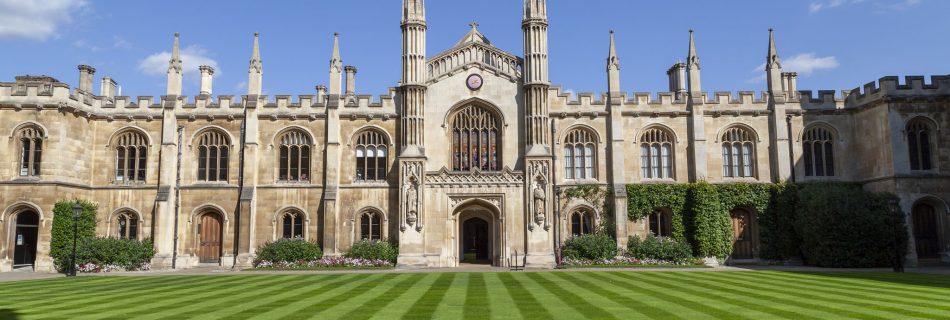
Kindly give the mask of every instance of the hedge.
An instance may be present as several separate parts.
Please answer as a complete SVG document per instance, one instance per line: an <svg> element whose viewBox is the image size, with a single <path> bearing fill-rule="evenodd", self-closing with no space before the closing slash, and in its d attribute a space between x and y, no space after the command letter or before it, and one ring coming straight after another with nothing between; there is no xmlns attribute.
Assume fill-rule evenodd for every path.
<svg viewBox="0 0 950 320"><path fill-rule="evenodd" d="M375 260L388 261L391 263L395 264L398 256L398 248L397 246L386 241L375 241L363 240L356 243L345 252L344 257L356 259Z"/></svg>
<svg viewBox="0 0 950 320"><path fill-rule="evenodd" d="M577 260L592 260L596 261L614 259L617 255L617 245L615 240L609 235L605 233L596 233L577 236L569 239L565 242L562 252L565 258Z"/></svg>
<svg viewBox="0 0 950 320"><path fill-rule="evenodd" d="M77 252L77 263L81 265L88 263L93 263L102 267L119 267L127 271L145 270L149 269L150 262L155 253L151 239L140 241L132 239L102 238L84 238L80 240Z"/></svg>
<svg viewBox="0 0 950 320"><path fill-rule="evenodd" d="M53 220L51 230L50 251L50 255L53 259L56 267L60 272L64 272L68 271L70 261L72 252L74 232L74 225L73 210L76 200L64 200L54 204L53 215ZM84 239L95 238L97 204L85 201L80 201L80 204L83 209L78 225L78 234L79 244Z"/></svg>
<svg viewBox="0 0 950 320"><path fill-rule="evenodd" d="M303 239L280 239L276 241L263 244L257 250L255 266L261 261L278 262L282 261L287 262L310 261L319 260L323 255L320 245L314 242L309 242Z"/></svg>

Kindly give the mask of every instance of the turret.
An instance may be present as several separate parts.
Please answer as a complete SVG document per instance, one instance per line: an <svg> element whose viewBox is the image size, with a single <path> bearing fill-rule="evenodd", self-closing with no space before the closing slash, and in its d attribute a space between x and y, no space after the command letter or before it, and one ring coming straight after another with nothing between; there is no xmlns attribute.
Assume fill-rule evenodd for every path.
<svg viewBox="0 0 950 320"><path fill-rule="evenodd" d="M548 73L548 21L546 13L546 0L525 0L524 11L524 17L522 25L524 36L525 84L549 84Z"/></svg>
<svg viewBox="0 0 950 320"><path fill-rule="evenodd" d="M167 95L172 96L180 96L182 93L182 61L180 55L179 34L175 32L172 51L167 72Z"/></svg>
<svg viewBox="0 0 950 320"><path fill-rule="evenodd" d="M260 95L262 92L262 77L263 73L259 45L259 34L255 32L251 58L249 63L248 80L248 95Z"/></svg>
<svg viewBox="0 0 950 320"><path fill-rule="evenodd" d="M340 54L339 43L339 34L334 32L334 40L329 70L329 95L340 95L342 92L342 74L344 70L343 61Z"/></svg>
<svg viewBox="0 0 950 320"><path fill-rule="evenodd" d="M686 64L681 62L677 62L667 71L667 75L669 80L669 92L675 93L676 99L681 99L687 93L686 86Z"/></svg>
<svg viewBox="0 0 950 320"><path fill-rule="evenodd" d="M402 84L407 85L411 85L424 84L426 77L426 37L427 25L426 21L424 0L403 0L401 27L403 36L403 53Z"/></svg>

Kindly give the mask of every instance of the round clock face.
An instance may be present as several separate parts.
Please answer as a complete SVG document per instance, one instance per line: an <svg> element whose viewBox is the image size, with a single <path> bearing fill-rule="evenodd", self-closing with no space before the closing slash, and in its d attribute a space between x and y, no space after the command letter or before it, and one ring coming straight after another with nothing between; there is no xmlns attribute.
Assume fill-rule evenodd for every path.
<svg viewBox="0 0 950 320"><path fill-rule="evenodd" d="M466 81L468 89L474 90L478 90L482 87L483 83L483 79L480 75L476 74L469 75Z"/></svg>

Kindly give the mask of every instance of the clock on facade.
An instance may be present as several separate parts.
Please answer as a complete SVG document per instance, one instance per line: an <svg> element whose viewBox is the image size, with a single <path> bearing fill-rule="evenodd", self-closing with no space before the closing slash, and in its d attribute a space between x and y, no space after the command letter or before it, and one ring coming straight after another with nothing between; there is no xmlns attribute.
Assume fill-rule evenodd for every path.
<svg viewBox="0 0 950 320"><path fill-rule="evenodd" d="M480 75L476 74L473 74L469 75L466 81L467 85L467 87L471 90L478 90L482 87L483 83L483 79Z"/></svg>

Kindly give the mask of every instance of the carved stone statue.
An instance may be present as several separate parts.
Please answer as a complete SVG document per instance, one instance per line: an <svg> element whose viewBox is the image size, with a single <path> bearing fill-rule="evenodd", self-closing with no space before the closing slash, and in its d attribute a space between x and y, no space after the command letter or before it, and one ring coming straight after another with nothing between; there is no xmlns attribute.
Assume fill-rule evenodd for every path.
<svg viewBox="0 0 950 320"><path fill-rule="evenodd" d="M405 187L405 203L407 215L406 220L410 226L414 226L418 219L417 215L418 201L418 183L416 180L415 176L410 176L406 183Z"/></svg>
<svg viewBox="0 0 950 320"><path fill-rule="evenodd" d="M545 204L546 196L545 191L543 185L543 181L539 179L540 180L536 183L532 194L534 202L535 216L536 223L540 225L545 221Z"/></svg>

